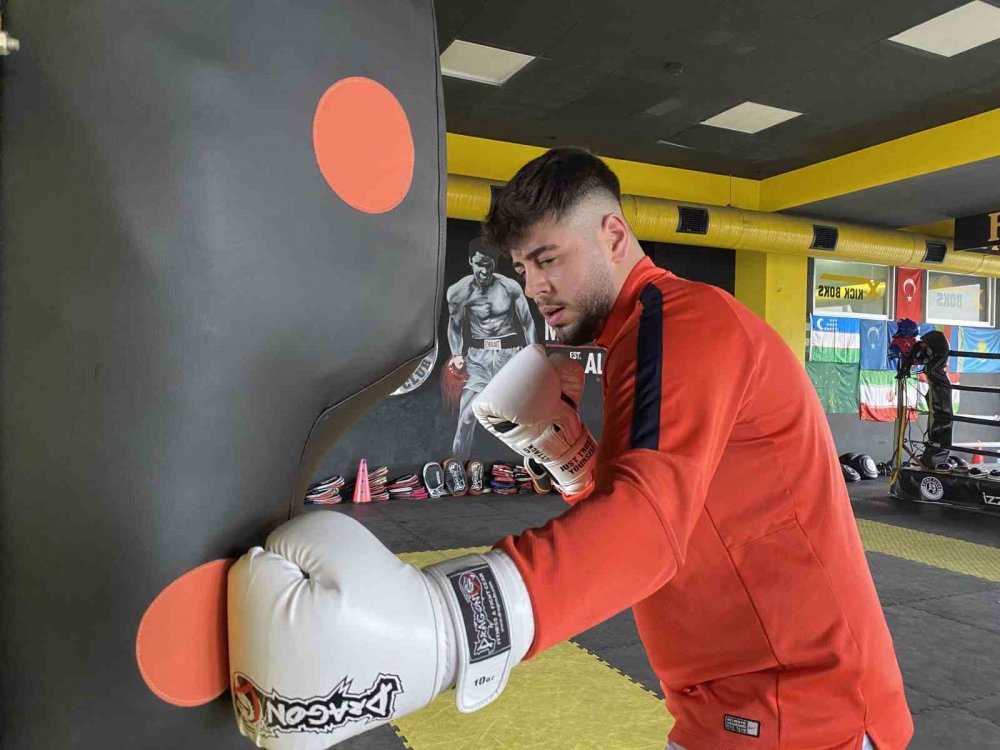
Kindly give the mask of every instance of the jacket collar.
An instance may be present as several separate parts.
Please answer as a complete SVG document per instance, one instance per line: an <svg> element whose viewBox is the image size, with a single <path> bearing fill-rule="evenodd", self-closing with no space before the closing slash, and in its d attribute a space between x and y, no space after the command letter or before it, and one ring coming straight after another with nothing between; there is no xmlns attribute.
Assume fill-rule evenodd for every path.
<svg viewBox="0 0 1000 750"><path fill-rule="evenodd" d="M656 266L650 257L646 256L633 267L620 291L610 314L605 320L602 328L595 340L595 345L607 349L617 336L634 311L641 291L653 279L670 274L663 269Z"/></svg>

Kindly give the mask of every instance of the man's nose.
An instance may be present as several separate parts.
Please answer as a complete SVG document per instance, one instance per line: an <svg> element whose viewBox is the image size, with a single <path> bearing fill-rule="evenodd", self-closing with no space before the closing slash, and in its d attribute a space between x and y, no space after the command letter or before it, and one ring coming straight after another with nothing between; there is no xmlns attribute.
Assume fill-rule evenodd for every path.
<svg viewBox="0 0 1000 750"><path fill-rule="evenodd" d="M532 300L536 299L538 296L543 295L550 291L550 285L544 275L538 271L529 268L525 270L525 294Z"/></svg>

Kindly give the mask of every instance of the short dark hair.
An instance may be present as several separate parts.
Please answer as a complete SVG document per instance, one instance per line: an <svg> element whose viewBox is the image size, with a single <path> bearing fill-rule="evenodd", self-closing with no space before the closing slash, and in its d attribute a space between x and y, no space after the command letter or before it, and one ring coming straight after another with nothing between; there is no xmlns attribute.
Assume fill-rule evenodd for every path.
<svg viewBox="0 0 1000 750"><path fill-rule="evenodd" d="M511 246L522 240L532 226L550 215L557 220L561 219L586 197L596 193L603 193L621 203L621 192L619 180L612 170L599 158L585 149L572 147L554 148L525 164L507 184L496 191L482 232L485 240L505 253L509 253Z"/></svg>
<svg viewBox="0 0 1000 750"><path fill-rule="evenodd" d="M468 249L468 258L471 262L476 254L482 254L491 258L495 261L499 260L500 251L495 245L491 245L480 237L475 237L469 242Z"/></svg>

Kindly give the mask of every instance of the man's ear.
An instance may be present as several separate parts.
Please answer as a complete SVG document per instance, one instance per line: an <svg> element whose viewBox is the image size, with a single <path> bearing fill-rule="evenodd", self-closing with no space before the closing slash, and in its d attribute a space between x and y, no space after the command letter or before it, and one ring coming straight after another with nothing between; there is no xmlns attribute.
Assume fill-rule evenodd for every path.
<svg viewBox="0 0 1000 750"><path fill-rule="evenodd" d="M611 260L615 263L620 263L627 258L630 246L630 235L628 225L620 214L612 213L605 216L602 225L602 232L610 244Z"/></svg>

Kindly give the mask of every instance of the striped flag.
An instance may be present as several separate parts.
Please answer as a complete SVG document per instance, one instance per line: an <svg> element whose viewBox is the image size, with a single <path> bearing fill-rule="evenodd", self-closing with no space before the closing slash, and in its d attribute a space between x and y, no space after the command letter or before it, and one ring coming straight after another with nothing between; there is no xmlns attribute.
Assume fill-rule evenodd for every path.
<svg viewBox="0 0 1000 750"><path fill-rule="evenodd" d="M886 422L895 421L897 410L895 373L877 370L861 370L859 380L859 412L861 419ZM915 419L918 412L922 414L928 413L927 394L930 386L922 372L916 377L907 378L906 397L910 420ZM958 414L960 391L952 390L952 411ZM959 384L959 373L948 373L949 382Z"/></svg>
<svg viewBox="0 0 1000 750"><path fill-rule="evenodd" d="M897 413L896 380L894 372L881 370L861 370L859 381L859 417L864 420L887 422L894 421ZM918 382L911 378L907 383L907 404L911 407L910 420L917 418L913 408L921 397L918 388ZM928 388L925 382L922 387Z"/></svg>
<svg viewBox="0 0 1000 750"><path fill-rule="evenodd" d="M811 315L810 361L821 362L858 363L860 359L860 319L848 317Z"/></svg>

